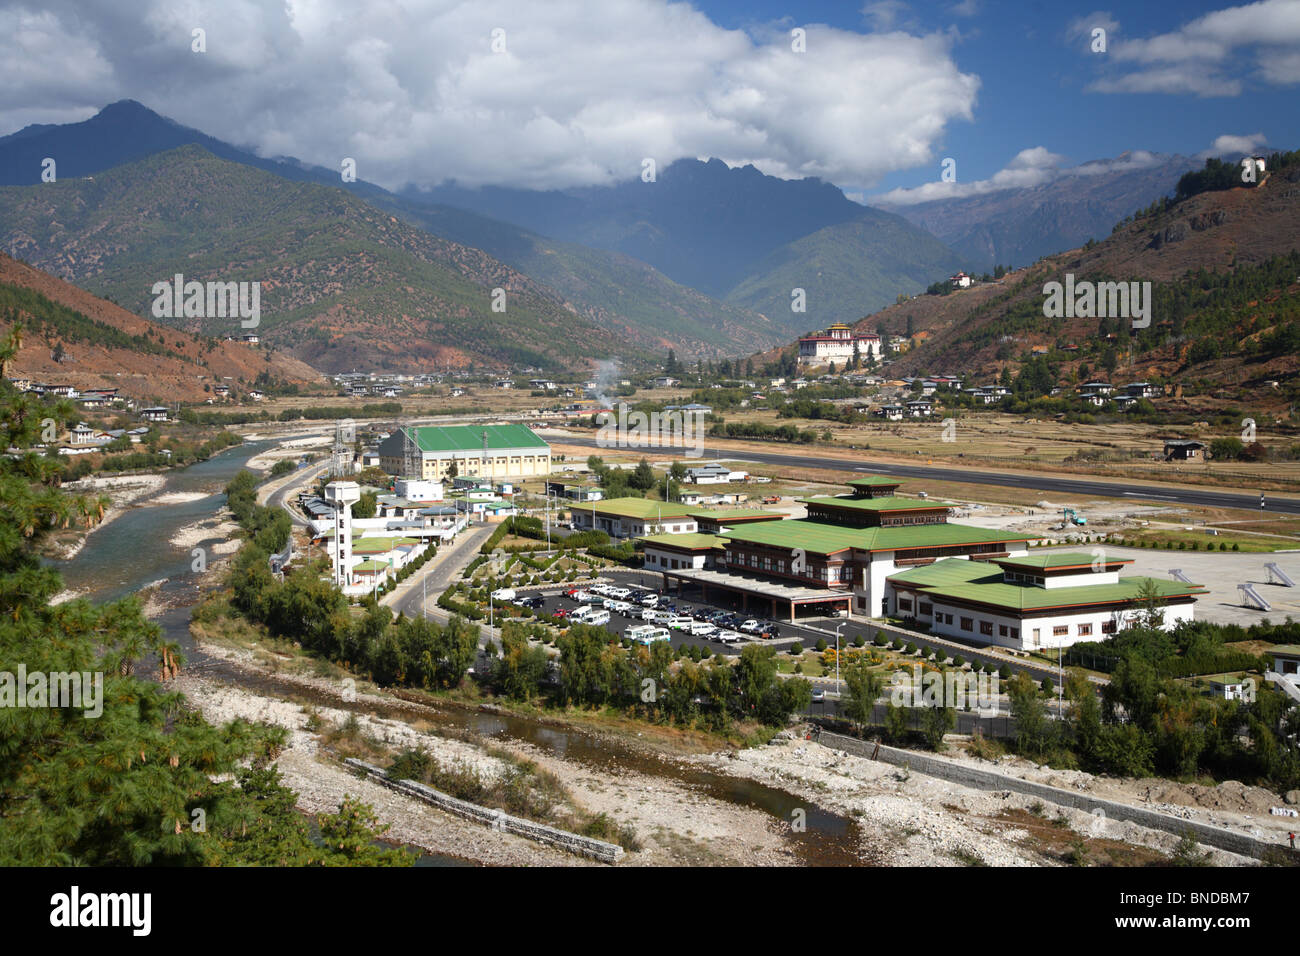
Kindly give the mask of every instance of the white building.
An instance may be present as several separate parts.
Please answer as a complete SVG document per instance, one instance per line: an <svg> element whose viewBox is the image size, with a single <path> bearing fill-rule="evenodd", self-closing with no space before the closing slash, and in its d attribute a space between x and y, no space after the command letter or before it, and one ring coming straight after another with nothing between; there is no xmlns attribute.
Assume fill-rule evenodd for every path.
<svg viewBox="0 0 1300 956"><path fill-rule="evenodd" d="M826 364L830 362L845 363L851 360L856 353L864 362L871 358L879 359L882 351L880 336L873 334L857 334L846 324L836 324L817 334L799 338L799 364Z"/></svg>
<svg viewBox="0 0 1300 956"><path fill-rule="evenodd" d="M626 497L573 506L571 510L573 525L576 530L601 530L616 538L639 537L663 534L692 534L698 531L697 520L690 515L691 508L684 505L639 498Z"/></svg>
<svg viewBox="0 0 1300 956"><path fill-rule="evenodd" d="M1196 596L1205 593L1203 586L1143 577L1120 578L1119 571L1130 559L1102 559L1085 552L1053 552L1039 555L1012 556L984 562L949 558L889 575L886 584L886 613L915 620L936 635L1024 650L1065 647L1078 642L1101 641L1146 616L1141 590L1153 586L1165 630L1182 621L1192 621Z"/></svg>

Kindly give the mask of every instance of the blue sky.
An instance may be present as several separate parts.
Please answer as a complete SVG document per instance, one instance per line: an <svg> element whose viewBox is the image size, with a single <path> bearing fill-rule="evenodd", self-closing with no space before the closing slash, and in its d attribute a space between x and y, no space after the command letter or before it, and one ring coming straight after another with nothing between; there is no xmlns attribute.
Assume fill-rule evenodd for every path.
<svg viewBox="0 0 1300 956"><path fill-rule="evenodd" d="M1251 6L1190 0L1132 3L1114 7L1056 2L927 2L862 4L815 0L794 5L773 0L705 0L696 5L720 26L745 30L770 21L788 22L792 26L819 22L848 31L894 30L952 32L951 55L961 71L978 75L980 86L972 122L952 121L940 141L942 156L957 159L959 180L985 179L1004 167L1022 149L1041 146L1073 163L1115 156L1134 149L1195 155L1207 150L1217 137L1263 135L1271 148L1300 149L1300 86L1252 80L1254 46L1243 44L1232 53L1241 62L1225 67L1224 76L1244 83L1240 92L1222 83L1223 96L1196 93L1102 92L1088 89L1093 82L1116 73L1116 63L1090 50L1091 37L1069 32L1075 22L1119 23L1107 33L1107 44L1174 34L1206 15L1236 7L1248 15ZM914 186L938 178L937 162L931 167L889 173L869 193ZM1300 25L1300 7L1289 12ZM1279 48L1295 53L1294 41ZM849 189L861 184L839 183Z"/></svg>
<svg viewBox="0 0 1300 956"><path fill-rule="evenodd" d="M88 4L81 0L0 0L0 30L8 49L0 64L0 135L33 123L78 122L118 99L133 98L171 119L268 156L292 156L329 168L353 158L359 177L392 188L448 182L556 189L637 178L649 159L662 167L682 157L715 157L786 178L819 176L853 195L908 203L935 195L943 158L956 160L957 185L946 194L1035 185L1071 165L1139 150L1195 156L1213 148L1221 155L1300 145L1300 1L1134 3L1121 8L1074 3L970 0L778 3L774 0L406 0L357 5L354 0L137 0L130 4ZM1107 52L1089 51L1092 26L1107 29ZM792 50L790 30L806 29L806 49Z"/></svg>

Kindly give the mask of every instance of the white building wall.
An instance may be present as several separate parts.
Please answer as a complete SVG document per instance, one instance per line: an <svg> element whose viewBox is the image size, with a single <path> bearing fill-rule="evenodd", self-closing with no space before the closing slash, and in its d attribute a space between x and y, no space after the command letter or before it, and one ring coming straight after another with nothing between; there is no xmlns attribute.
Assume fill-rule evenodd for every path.
<svg viewBox="0 0 1300 956"><path fill-rule="evenodd" d="M1059 614L1043 617L1021 617L1015 614L972 610L930 599L921 593L914 601L912 613L918 621L930 624L932 634L1021 650L1054 649L1082 642L1103 641L1111 635L1103 631L1103 625L1114 620L1118 630L1122 630L1135 618L1141 615L1140 609L1122 612L1098 611ZM1164 630L1172 629L1179 622L1193 620L1193 604L1170 605L1164 608ZM921 602L932 603L932 611L928 616L919 612ZM952 624L938 622L938 614L953 616ZM972 627L968 631L961 626L963 618L971 618ZM983 633L981 623L991 624L992 634ZM1091 633L1080 634L1080 625L1091 625ZM1055 634L1057 628L1065 628L1065 634Z"/></svg>

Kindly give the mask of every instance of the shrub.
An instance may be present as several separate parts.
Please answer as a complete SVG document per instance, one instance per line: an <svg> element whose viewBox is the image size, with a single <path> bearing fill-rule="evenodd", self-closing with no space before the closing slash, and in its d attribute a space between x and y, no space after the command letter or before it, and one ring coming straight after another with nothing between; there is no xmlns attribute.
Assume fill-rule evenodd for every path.
<svg viewBox="0 0 1300 956"><path fill-rule="evenodd" d="M797 656L803 653L803 648L801 642L795 642L789 649L789 653L793 656Z"/></svg>
<svg viewBox="0 0 1300 956"><path fill-rule="evenodd" d="M818 652L824 652L827 648L827 643L824 638L819 638L815 646Z"/></svg>
<svg viewBox="0 0 1300 956"><path fill-rule="evenodd" d="M1012 673L1010 667L1004 664L999 668L998 673L999 679L1003 681L1007 681L1011 679Z"/></svg>

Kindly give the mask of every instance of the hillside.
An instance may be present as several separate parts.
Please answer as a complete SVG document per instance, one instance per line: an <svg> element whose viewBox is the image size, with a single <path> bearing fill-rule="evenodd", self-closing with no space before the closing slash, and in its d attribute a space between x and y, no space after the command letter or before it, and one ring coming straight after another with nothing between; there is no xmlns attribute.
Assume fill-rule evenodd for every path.
<svg viewBox="0 0 1300 956"><path fill-rule="evenodd" d="M288 182L271 174L217 158L198 147L186 146L114 168L90 179L0 189L0 248L57 274L64 275L144 316L150 312L153 284L180 272L189 280L261 281L261 336L318 369L332 371L371 367L413 369L501 362L557 369L586 358L637 352L635 330L594 324L566 308L552 291L479 250L438 239L342 191L312 184ZM168 323L214 335L239 331L239 319L170 319ZM506 312L492 312L492 289L505 289Z"/></svg>
<svg viewBox="0 0 1300 956"><path fill-rule="evenodd" d="M658 171L654 183L635 179L610 186L545 192L495 187L473 189L445 186L428 192L403 194L499 218L558 241L621 253L649 264L674 281L743 308L761 312L787 334L806 331L809 326L849 319L950 273L959 261L931 235L900 217L852 202L837 187L816 179L783 180L765 175L750 165L734 169L717 160L680 160ZM809 289L809 314L791 313L791 288ZM812 287L818 288L817 301L835 310L812 313Z"/></svg>
<svg viewBox="0 0 1300 956"><path fill-rule="evenodd" d="M903 330L910 320L914 329L928 333L918 347L900 357L893 367L895 375L960 371L976 378L988 378L1023 360L1035 346L1048 350L1050 359L1068 369L1119 367L1115 374L1135 378L1173 378L1211 388L1242 389L1266 380L1293 379L1297 357L1275 346L1257 347L1257 343L1281 332L1295 319L1298 271L1292 265L1300 240L1300 156L1289 154L1290 164L1273 170L1260 185L1200 193L1176 203L1159 203L1121 225L1104 241L1056 255L994 282L940 296L924 295L885 309L861 321L860 328ZM1133 330L1125 320L1092 318L1048 318L1043 315L1044 283L1063 280L1068 272L1078 280L1152 281L1155 301L1150 329Z"/></svg>
<svg viewBox="0 0 1300 956"><path fill-rule="evenodd" d="M398 196L361 179L345 184L337 171L313 166L291 159L266 159L163 117L137 102L126 100L110 104L89 120L73 124L32 126L0 139L0 185L35 185L39 183L42 157L59 157L58 174L61 179L98 175L111 168L187 145L196 145L222 159L269 172L294 182L313 183L350 193L439 238L480 249L514 269L551 288L566 305L592 322L627 332L659 350L669 346L684 354L734 353L757 342L776 343L789 333L763 316L711 298L671 280L653 268L626 255L548 239L511 223L409 196Z"/></svg>
<svg viewBox="0 0 1300 956"><path fill-rule="evenodd" d="M0 254L0 328L7 334L16 316L24 328L21 350L5 371L8 377L77 385L80 389L117 387L126 396L152 402L200 402L211 396L203 387L225 379L251 388L255 383L312 384L323 380L315 370L282 352L248 346L243 343L178 333L5 255ZM62 361L55 361L56 346L61 348Z"/></svg>
<svg viewBox="0 0 1300 956"><path fill-rule="evenodd" d="M852 322L864 313L895 302L899 294L917 294L938 278L958 270L960 260L938 240L926 233L918 234L903 218L870 210L861 218L827 227L782 246L756 263L751 274L728 293L727 300L768 314L791 313L791 289L804 288L807 298L807 314L795 316L808 331L837 322Z"/></svg>
<svg viewBox="0 0 1300 956"><path fill-rule="evenodd" d="M1169 195L1182 174L1199 164L1187 156L1123 155L1114 159L1084 163L1039 186L1000 190L964 198L944 199L910 205L878 203L880 208L896 213L931 233L957 253L963 269L976 272L992 271L996 264L1024 266L1042 258L1109 235L1114 224L1135 210L1146 206L1159 197Z"/></svg>

